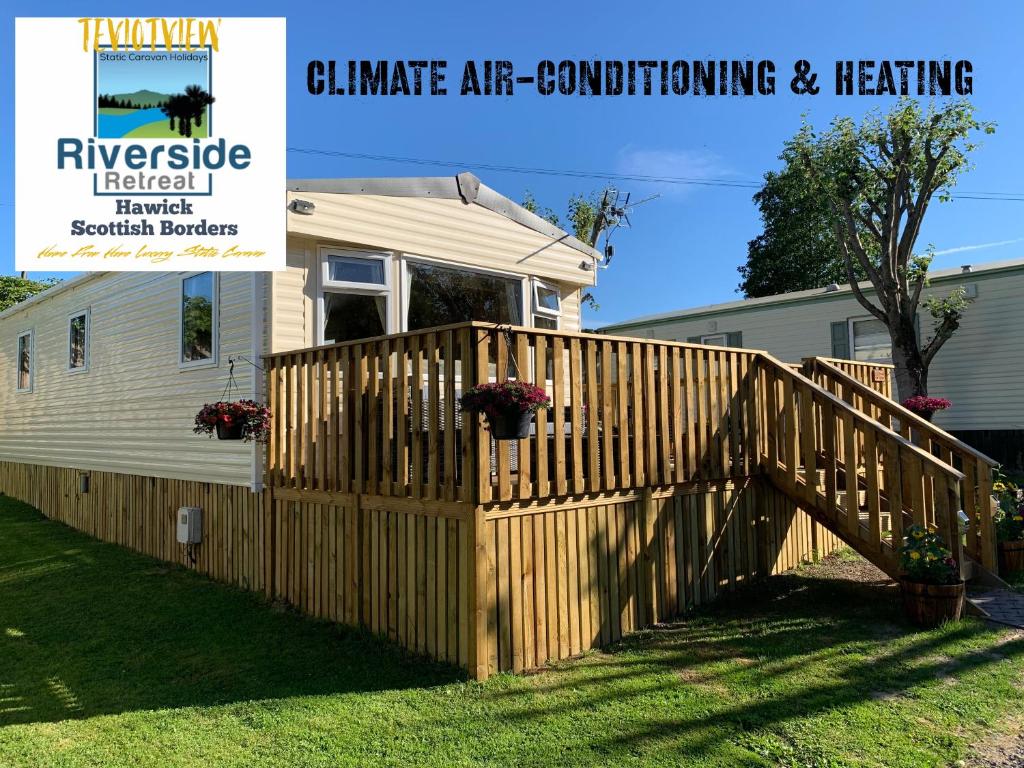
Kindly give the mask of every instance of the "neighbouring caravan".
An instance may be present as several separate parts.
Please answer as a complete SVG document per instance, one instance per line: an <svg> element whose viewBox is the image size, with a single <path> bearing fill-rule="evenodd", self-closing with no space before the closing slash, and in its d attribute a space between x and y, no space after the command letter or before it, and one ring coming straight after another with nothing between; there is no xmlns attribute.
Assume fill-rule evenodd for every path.
<svg viewBox="0 0 1024 768"><path fill-rule="evenodd" d="M1024 348L1017 338L1024 324L1024 259L934 271L924 295L945 295L962 285L972 300L955 335L940 350L930 367L929 393L952 400L954 407L936 415L934 423L1008 466L1024 468ZM863 361L891 362L891 344L884 324L869 315L854 297L848 284L692 308L638 318L601 328L604 333L762 349L783 360L797 362L812 355ZM926 342L933 326L931 316L922 308L919 314L920 333ZM865 294L874 295L866 284Z"/></svg>

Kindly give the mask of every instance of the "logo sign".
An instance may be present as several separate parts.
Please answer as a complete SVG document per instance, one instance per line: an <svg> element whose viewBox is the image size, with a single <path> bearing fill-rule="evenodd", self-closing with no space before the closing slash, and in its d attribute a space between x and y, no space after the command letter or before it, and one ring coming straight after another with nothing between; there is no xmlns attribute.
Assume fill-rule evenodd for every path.
<svg viewBox="0 0 1024 768"><path fill-rule="evenodd" d="M266 18L89 18L20 18L16 20L15 173L16 268L20 271L279 270L285 267L285 20Z"/></svg>

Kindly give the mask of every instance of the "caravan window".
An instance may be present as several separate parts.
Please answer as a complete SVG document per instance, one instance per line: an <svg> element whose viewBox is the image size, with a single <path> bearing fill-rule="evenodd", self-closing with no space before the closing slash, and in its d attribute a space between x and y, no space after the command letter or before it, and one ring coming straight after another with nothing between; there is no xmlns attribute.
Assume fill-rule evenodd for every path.
<svg viewBox="0 0 1024 768"><path fill-rule="evenodd" d="M853 360L885 363L890 363L892 359L891 337L885 324L876 318L855 318L850 320L850 336L853 355Z"/></svg>
<svg viewBox="0 0 1024 768"><path fill-rule="evenodd" d="M183 277L181 284L180 325L180 366L193 366L203 364L216 364L217 346L216 320L217 316L217 278L215 273L205 272Z"/></svg>
<svg viewBox="0 0 1024 768"><path fill-rule="evenodd" d="M533 279L533 327L554 330L558 330L561 313L561 297L558 287Z"/></svg>
<svg viewBox="0 0 1024 768"><path fill-rule="evenodd" d="M385 335L389 332L391 272L391 259L390 254L350 249L321 248L320 339L321 343L336 343Z"/></svg>
<svg viewBox="0 0 1024 768"><path fill-rule="evenodd" d="M422 262L407 261L405 266L406 286L406 322L408 331L468 321L480 321L522 326L523 278L468 270Z"/></svg>
<svg viewBox="0 0 1024 768"><path fill-rule="evenodd" d="M29 330L19 334L17 338L16 392L32 392L34 364L34 355L33 332Z"/></svg>
<svg viewBox="0 0 1024 768"><path fill-rule="evenodd" d="M70 315L68 321L68 353L67 366L69 372L87 371L89 362L88 353L90 313L87 309Z"/></svg>

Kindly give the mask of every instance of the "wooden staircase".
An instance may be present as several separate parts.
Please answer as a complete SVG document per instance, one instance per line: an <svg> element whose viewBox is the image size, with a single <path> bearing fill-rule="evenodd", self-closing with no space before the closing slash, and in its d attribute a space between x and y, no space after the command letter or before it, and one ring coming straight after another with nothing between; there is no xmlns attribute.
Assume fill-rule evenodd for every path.
<svg viewBox="0 0 1024 768"><path fill-rule="evenodd" d="M826 359L805 359L802 373L766 354L760 357L759 382L763 392L765 433L761 437L764 470L773 484L815 519L891 577L899 576L899 553L904 531L912 524L936 527L968 577L974 564L993 574L996 567L990 471L996 463L906 410ZM965 509L971 526L962 534L960 512Z"/></svg>

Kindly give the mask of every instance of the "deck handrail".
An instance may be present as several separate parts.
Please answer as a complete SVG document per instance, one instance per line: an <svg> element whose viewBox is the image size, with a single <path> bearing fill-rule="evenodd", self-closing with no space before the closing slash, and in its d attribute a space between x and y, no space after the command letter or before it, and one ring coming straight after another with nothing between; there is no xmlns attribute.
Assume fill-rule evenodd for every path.
<svg viewBox="0 0 1024 768"><path fill-rule="evenodd" d="M958 561L962 559L957 513L963 474L769 354L763 354L758 358L764 369L763 385L766 469L781 489L820 512L822 519L891 576L898 572L898 546L907 522L937 527Z"/></svg>
<svg viewBox="0 0 1024 768"><path fill-rule="evenodd" d="M806 358L817 366L825 369L829 375L849 385L856 393L869 400L875 405L904 423L911 425L930 437L933 441L946 444L963 453L970 455L994 468L1000 463L960 440L951 434L906 408L901 404L888 398L835 366L832 359L819 357Z"/></svg>
<svg viewBox="0 0 1024 768"><path fill-rule="evenodd" d="M961 497L962 505L973 524L966 538L966 549L973 558L988 570L995 571L997 566L994 518L996 507L992 498L992 470L1000 465L996 461L848 374L827 358L807 358L808 377L823 376L846 388L854 402L858 396L866 403L872 416L874 408L890 422L897 419L900 424L900 435L913 443L915 436L931 454L950 466L954 466L954 460L959 461L963 471Z"/></svg>
<svg viewBox="0 0 1024 768"><path fill-rule="evenodd" d="M944 472L956 479L963 479L964 474L950 465L924 450L913 442L841 399L809 378L791 369L789 365L766 353L762 353L761 358L779 367L786 375L796 377L806 381L813 391L830 401L834 407L838 407L843 411L849 412L854 419L869 425L883 435L916 454L920 458L934 466L936 470Z"/></svg>

